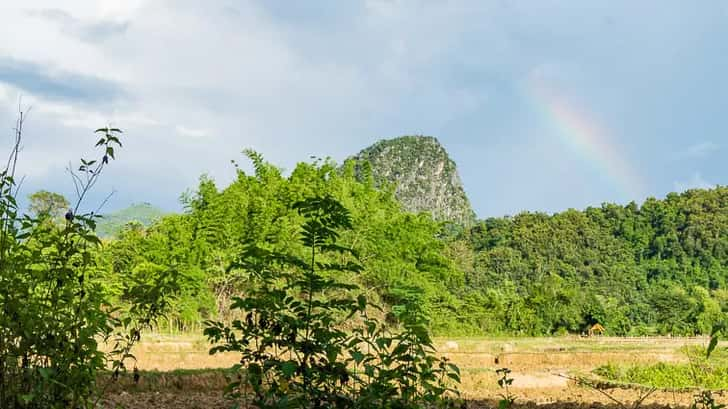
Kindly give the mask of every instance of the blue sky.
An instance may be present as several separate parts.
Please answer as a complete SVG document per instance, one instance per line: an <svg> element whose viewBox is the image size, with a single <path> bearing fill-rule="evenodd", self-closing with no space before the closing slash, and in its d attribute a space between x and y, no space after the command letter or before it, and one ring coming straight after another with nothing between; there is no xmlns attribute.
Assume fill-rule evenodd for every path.
<svg viewBox="0 0 728 409"><path fill-rule="evenodd" d="M31 1L0 3L0 121L7 133L0 146L7 150L20 96L23 105L32 107L26 129L21 169L26 194L43 187L74 197L71 180L64 170L69 162L89 153L95 140L91 130L109 123L125 129L125 147L97 189L96 202L115 189L107 211L145 200L168 210L179 210L178 196L206 172L224 186L234 173L229 160L242 158L240 150L251 147L285 170L313 155L341 160L379 139L411 134L436 135L457 163L467 192L479 217L498 216L526 210L553 211L663 196L671 191L728 184L728 3L705 1L429 1L385 0L296 2L288 1ZM534 80L566 105L566 115L534 91Z"/></svg>

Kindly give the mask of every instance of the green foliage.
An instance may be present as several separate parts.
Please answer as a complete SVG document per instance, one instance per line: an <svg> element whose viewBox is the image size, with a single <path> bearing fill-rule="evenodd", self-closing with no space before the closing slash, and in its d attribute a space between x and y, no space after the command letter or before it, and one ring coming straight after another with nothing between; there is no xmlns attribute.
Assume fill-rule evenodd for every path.
<svg viewBox="0 0 728 409"><path fill-rule="evenodd" d="M713 392L709 389L703 389L696 394L690 409L721 409L727 406L724 404L718 404L713 396ZM712 327L710 334L710 340L705 352L705 360L708 360L716 349L720 337L725 330L725 322L719 322ZM693 372L696 378L702 369L693 365L694 370ZM694 357L691 363L695 363L698 357Z"/></svg>
<svg viewBox="0 0 728 409"><path fill-rule="evenodd" d="M646 385L660 388L679 389L698 386L693 383L691 369L688 364L676 364L660 362L656 364L647 366L639 365L622 366L615 364L610 364L602 366L594 370L594 373L612 381L634 384Z"/></svg>
<svg viewBox="0 0 728 409"><path fill-rule="evenodd" d="M66 198L60 194L44 190L40 190L32 194L28 197L29 201L28 210L31 216L38 218L48 218L52 220L59 221L63 218L63 216L70 207L70 204Z"/></svg>
<svg viewBox="0 0 728 409"><path fill-rule="evenodd" d="M95 406L101 393L96 388L96 376L99 370L110 367L116 375L125 368L125 362L134 357L130 354L131 347L139 338L140 330L148 325L165 310L164 293L173 287L168 281L145 287L125 282L120 288L130 301L126 310L115 310L110 307L103 287L99 281L100 269L96 256L101 241L94 235L95 214L79 212L83 200L114 156L114 150L120 146L119 130L106 128L97 130L101 135L96 145L102 152L98 160L82 160L77 172L71 172L78 195L78 202L56 223L47 223L61 203L65 208L68 203L54 195L41 192L32 196L31 215L20 215L16 201L17 187L14 174L21 140L22 116L18 123L15 144L6 168L0 172L0 331L0 408L75 408ZM99 349L99 340L111 340L112 352L105 353Z"/></svg>
<svg viewBox="0 0 728 409"><path fill-rule="evenodd" d="M291 205L314 194L330 195L350 210L352 227L341 235L359 253L363 273L336 272L337 279L366 288L370 297L384 304L386 317L413 296L430 318L429 325L434 334L461 335L497 334L536 335L584 333L597 322L605 327L608 335L682 335L707 334L716 323L723 321L728 308L728 234L728 187L669 194L665 200L649 199L640 207L633 203L623 206L608 204L582 211L570 210L552 215L525 212L512 217L488 218L468 227L434 221L430 215L408 213L395 197L395 187L381 182L377 162L348 161L341 167L325 159L297 165L288 177L253 151L246 151L256 170L251 176L236 167L237 177L229 186L221 188L204 176L195 192L184 196L185 214L165 216L149 227L130 226L104 249L103 263L109 267L105 285L113 289L140 264L152 263L162 269L172 266L185 277L185 289L174 302L178 311L171 316L179 329L190 329L206 318L234 319L229 307L231 297L247 288L246 274L225 269L246 246L253 245L272 251L303 255L295 235L302 218ZM401 144L379 144L372 154L404 151L411 141L405 137Z"/></svg>
<svg viewBox="0 0 728 409"><path fill-rule="evenodd" d="M153 285L171 278L176 286L175 291L166 298L169 304L166 323L177 322L178 329L186 329L182 322L197 322L200 318L200 314L216 310L215 302L206 282L206 278L201 269L193 263L196 255L191 249L192 233L188 220L177 215L173 215L147 229L139 224L131 224L119 233L119 239L110 243L102 249L99 258L104 264L103 281L107 292L117 304L126 305L129 297L122 292L125 283L133 282L139 285Z"/></svg>
<svg viewBox="0 0 728 409"><path fill-rule="evenodd" d="M117 237L125 229L136 226L148 227L165 215L165 212L155 207L148 203L138 203L112 213L103 215L97 222L96 231L97 235L102 238L106 238Z"/></svg>
<svg viewBox="0 0 728 409"><path fill-rule="evenodd" d="M233 320L230 326L212 320L204 332L212 342L220 344L211 349L210 353L236 351L240 353L240 379L227 388L228 395L242 403L251 403L260 408L296 407L301 408L335 407L340 408L371 407L413 408L445 404L444 394L456 392L449 385L460 380L457 367L435 357L424 313L412 303L405 304L396 313L402 325L402 332L390 334L387 328L367 312L373 308L357 285L341 282L336 277L342 273L360 274L362 270L357 253L339 242L343 232L352 228L353 221L347 209L330 196L316 196L295 202L292 206L302 218L299 242L304 251L300 253L271 251L256 245L246 246L229 268L246 274L249 287L243 296L233 298L232 308L245 318Z"/></svg>
<svg viewBox="0 0 728 409"><path fill-rule="evenodd" d="M728 389L728 356L723 352L714 356L712 360L705 357L705 348L687 348L686 352L690 361L686 363L675 363L661 362L649 365L639 364L617 364L613 363L601 366L594 370L594 373L609 380L623 383L644 385L653 387L677 390L691 388L699 388L713 390L721 390Z"/></svg>
<svg viewBox="0 0 728 409"><path fill-rule="evenodd" d="M498 403L498 409L510 409L517 398L511 393L509 389L512 384L514 379L509 377L511 370L508 368L501 368L496 370L496 373L499 377L497 382L499 386L503 391L500 396L501 398Z"/></svg>
<svg viewBox="0 0 728 409"><path fill-rule="evenodd" d="M460 302L452 289L462 285L462 275L445 255L446 243L438 238L442 228L427 215L413 215L403 211L391 192L377 189L373 183L364 183L357 180L352 162L340 169L328 160L299 164L287 178L256 154L248 152L255 165L255 174L248 175L238 169L236 179L226 189L219 189L211 179L203 177L196 192L185 196L184 203L187 210L184 214L165 216L150 227L124 230L117 239L109 242L101 256L107 268L105 284L112 291L140 265L151 263L161 268L172 266L186 277L184 290L174 302L185 309L171 315L182 328L193 328L200 320L217 318L228 321L236 317L229 309L232 297L249 288L248 277L243 271L228 268L248 246L256 246L267 250L304 256L300 243L296 239L302 217L292 204L315 194L332 196L349 210L352 227L341 233L344 241L352 244L365 270L361 273L342 271L334 273L341 282L359 285L369 289L369 298L383 300L391 307L402 303L404 290L413 290L422 306L432 319L431 326L437 332L455 330L464 332L457 323L454 303Z"/></svg>
<svg viewBox="0 0 728 409"><path fill-rule="evenodd" d="M494 331L534 335L553 334L561 331L584 332L593 324L601 323L611 335L667 334L680 335L707 334L715 324L722 321L728 308L724 289L728 273L728 187L718 187L711 190L692 190L679 195L671 194L664 200L648 199L641 208L634 203L624 206L608 204L582 211L570 210L552 215L537 213L522 213L512 217L487 219L466 230L454 241L465 255L461 268L465 273L467 297L485 298L490 311L479 311L479 320Z"/></svg>

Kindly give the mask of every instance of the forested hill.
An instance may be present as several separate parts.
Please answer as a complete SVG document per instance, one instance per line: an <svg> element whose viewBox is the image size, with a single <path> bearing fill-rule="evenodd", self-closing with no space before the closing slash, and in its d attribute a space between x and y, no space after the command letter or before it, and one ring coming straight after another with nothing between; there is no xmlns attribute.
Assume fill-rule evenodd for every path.
<svg viewBox="0 0 728 409"><path fill-rule="evenodd" d="M632 202L626 206L607 204L582 211L570 210L556 214L522 213L514 217L488 219L465 231L459 239L459 266L466 272L465 293L479 299L482 317L480 326L511 332L546 333L562 330L575 331L590 323L600 322L614 333L687 333L706 332L728 309L728 187L718 187L711 190L691 190L681 194L670 193L664 200L648 199L641 207Z"/></svg>
<svg viewBox="0 0 728 409"><path fill-rule="evenodd" d="M404 303L417 303L431 316L431 327L439 334L520 334L539 335L563 332L580 333L598 321L612 334L694 334L708 331L728 310L728 187L693 191L625 206L609 204L583 210L570 210L552 215L525 212L512 217L486 219L456 230L432 219L429 215L407 212L390 189L379 189L373 177L363 177L358 162L349 160L342 166L329 162L300 163L288 177L251 151L256 173L249 175L238 169L237 177L229 186L220 188L211 180L203 178L196 193L189 197L184 214L165 216L148 228L127 229L105 246L100 259L105 267L102 279L111 290L126 281L158 280L168 271L177 271L184 282L172 316L183 327L211 317L225 316L231 297L246 291L248 271L230 268L245 248L254 245L274 251L300 252L297 237L301 220L293 204L309 196L331 195L351 212L352 228L341 232L340 243L354 248L364 268L361 273L340 278L368 288L367 293L393 310Z"/></svg>
<svg viewBox="0 0 728 409"><path fill-rule="evenodd" d="M360 152L352 158L357 164L359 177L369 171L378 184L391 183L395 185L395 195L407 211L416 213L425 211L430 212L436 220L453 221L462 225L471 225L475 216L464 190L455 163L436 138L427 136L403 136L398 138L380 141Z"/></svg>
<svg viewBox="0 0 728 409"><path fill-rule="evenodd" d="M148 227L163 216L166 213L160 209L155 207L148 202L133 204L126 208L104 215L97 223L96 233L101 237L107 238L117 235L124 227L127 223L138 222L144 227Z"/></svg>

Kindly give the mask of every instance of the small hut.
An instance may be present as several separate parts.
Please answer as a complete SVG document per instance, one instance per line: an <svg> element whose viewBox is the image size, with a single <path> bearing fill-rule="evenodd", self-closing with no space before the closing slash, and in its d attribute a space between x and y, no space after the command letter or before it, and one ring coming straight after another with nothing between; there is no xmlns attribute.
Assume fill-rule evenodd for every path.
<svg viewBox="0 0 728 409"><path fill-rule="evenodd" d="M600 324L596 323L589 328L588 335L591 337L597 335L601 336L604 335L605 331L606 331L604 327Z"/></svg>

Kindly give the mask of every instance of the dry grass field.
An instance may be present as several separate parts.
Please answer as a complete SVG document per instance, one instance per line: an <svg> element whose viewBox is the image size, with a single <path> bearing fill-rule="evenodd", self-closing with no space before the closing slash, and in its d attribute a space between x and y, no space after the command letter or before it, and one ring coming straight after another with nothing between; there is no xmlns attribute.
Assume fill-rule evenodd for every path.
<svg viewBox="0 0 728 409"><path fill-rule="evenodd" d="M437 339L439 353L448 357L462 369L461 393L470 408L496 407L499 393L495 369L502 367L510 368L514 379L512 393L518 397L516 407L570 408L609 407L619 408L618 400L628 409L645 392L635 389L610 389L609 393L616 401L597 390L578 385L568 378L588 374L596 367L609 363L633 363L680 362L688 360L681 348L687 345L706 345L708 338L618 338L600 337L590 338L565 337L561 338L489 338ZM134 350L142 376L136 384L127 379L109 389L108 403L125 408L228 408L231 404L221 397L221 391L227 381L224 372L216 369L230 367L239 359L234 355L209 355L206 340L198 336L176 336L150 335ZM657 391L644 401L641 407L688 407L694 392Z"/></svg>

